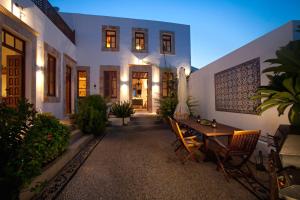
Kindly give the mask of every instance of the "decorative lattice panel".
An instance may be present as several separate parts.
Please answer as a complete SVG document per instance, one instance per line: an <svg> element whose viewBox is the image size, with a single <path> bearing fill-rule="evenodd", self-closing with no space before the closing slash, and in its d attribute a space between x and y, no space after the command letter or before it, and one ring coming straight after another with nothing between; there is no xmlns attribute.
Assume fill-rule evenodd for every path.
<svg viewBox="0 0 300 200"><path fill-rule="evenodd" d="M257 107L260 102L259 100L255 101L248 99L253 96L260 83L260 58L256 58L251 60L215 74L215 106L217 111L233 112L237 113L256 114L255 108Z"/></svg>

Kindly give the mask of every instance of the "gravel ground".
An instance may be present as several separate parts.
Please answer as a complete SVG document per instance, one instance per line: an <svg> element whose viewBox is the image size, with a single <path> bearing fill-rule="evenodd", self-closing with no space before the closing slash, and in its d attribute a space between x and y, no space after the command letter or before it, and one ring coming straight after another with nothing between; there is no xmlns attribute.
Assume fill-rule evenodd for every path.
<svg viewBox="0 0 300 200"><path fill-rule="evenodd" d="M247 200L248 199L257 199L239 184L234 180L226 181L221 172L216 171L216 165L209 162L202 162L198 163L189 161L182 165L177 158L170 143L174 140L174 135L166 126L157 122L154 117L138 117L129 126L120 128L113 127L109 128L108 133L94 150L86 161L58 197L59 200L90 200L94 199L115 200L156 199L169 200L197 199L210 200L220 199L224 200L231 199Z"/></svg>

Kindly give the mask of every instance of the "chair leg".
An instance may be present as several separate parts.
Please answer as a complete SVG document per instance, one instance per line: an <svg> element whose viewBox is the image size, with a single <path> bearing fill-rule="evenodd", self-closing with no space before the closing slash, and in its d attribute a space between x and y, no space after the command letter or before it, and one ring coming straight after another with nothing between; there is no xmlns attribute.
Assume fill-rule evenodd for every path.
<svg viewBox="0 0 300 200"><path fill-rule="evenodd" d="M222 169L224 176L227 182L229 182L229 180L228 173L227 173L222 161L221 160L219 156L216 152L214 152L216 156L218 164L217 162L218 167L217 165L217 170ZM223 160L224 162L224 159Z"/></svg>

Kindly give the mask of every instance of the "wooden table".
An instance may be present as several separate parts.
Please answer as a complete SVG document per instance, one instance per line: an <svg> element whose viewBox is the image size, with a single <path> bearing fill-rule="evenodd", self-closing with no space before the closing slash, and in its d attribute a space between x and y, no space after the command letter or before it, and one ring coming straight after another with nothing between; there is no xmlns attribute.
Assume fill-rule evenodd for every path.
<svg viewBox="0 0 300 200"><path fill-rule="evenodd" d="M208 137L226 136L231 137L233 134L235 130L240 130L240 129L226 125L219 123L217 123L217 127L215 128L214 128L211 126L202 125L199 123L197 123L195 119L189 119L187 120L180 120L179 123L185 125L190 128L193 129L203 135L204 145L205 151L207 151L208 147Z"/></svg>

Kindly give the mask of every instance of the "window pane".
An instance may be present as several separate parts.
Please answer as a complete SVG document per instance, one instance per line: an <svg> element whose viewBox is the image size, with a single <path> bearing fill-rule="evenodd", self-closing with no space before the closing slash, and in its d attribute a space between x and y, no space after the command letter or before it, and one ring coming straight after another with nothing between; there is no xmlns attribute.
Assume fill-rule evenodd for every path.
<svg viewBox="0 0 300 200"><path fill-rule="evenodd" d="M14 37L11 35L7 33L5 35L6 44L12 47L14 47Z"/></svg>
<svg viewBox="0 0 300 200"><path fill-rule="evenodd" d="M85 97L87 94L87 72L85 71L78 71L78 96L81 97Z"/></svg>
<svg viewBox="0 0 300 200"><path fill-rule="evenodd" d="M21 40L17 39L16 40L15 48L21 51L23 51L23 42Z"/></svg>

